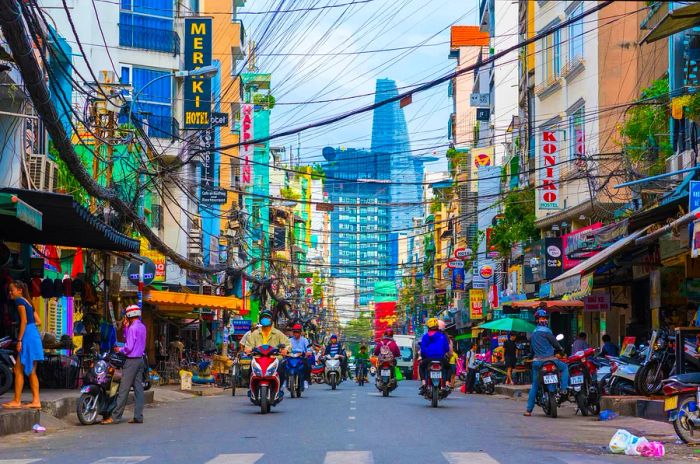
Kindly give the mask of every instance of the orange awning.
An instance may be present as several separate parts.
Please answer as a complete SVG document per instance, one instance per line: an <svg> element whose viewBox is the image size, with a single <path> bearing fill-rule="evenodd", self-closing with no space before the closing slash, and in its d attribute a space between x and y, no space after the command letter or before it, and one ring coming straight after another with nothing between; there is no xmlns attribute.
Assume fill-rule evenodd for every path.
<svg viewBox="0 0 700 464"><path fill-rule="evenodd" d="M556 311L580 309L584 308L584 303L582 301L574 300L548 300L546 301L516 301L511 303L510 305L515 308L528 309L536 309L540 308L549 311Z"/></svg>
<svg viewBox="0 0 700 464"><path fill-rule="evenodd" d="M144 297L144 301L160 307L164 307L168 312L184 310L188 312L195 308L203 308L227 310L242 314L244 311L241 299L231 296L224 296L204 295L191 293L173 292L153 290L146 290Z"/></svg>

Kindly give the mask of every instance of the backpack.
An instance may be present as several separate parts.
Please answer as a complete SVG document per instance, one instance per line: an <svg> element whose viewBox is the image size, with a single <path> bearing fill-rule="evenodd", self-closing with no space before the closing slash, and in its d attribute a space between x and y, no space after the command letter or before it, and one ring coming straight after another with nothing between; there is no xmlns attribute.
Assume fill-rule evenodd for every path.
<svg viewBox="0 0 700 464"><path fill-rule="evenodd" d="M382 343L380 347L378 359L381 362L390 362L394 360L394 356L390 348L389 347L388 343Z"/></svg>

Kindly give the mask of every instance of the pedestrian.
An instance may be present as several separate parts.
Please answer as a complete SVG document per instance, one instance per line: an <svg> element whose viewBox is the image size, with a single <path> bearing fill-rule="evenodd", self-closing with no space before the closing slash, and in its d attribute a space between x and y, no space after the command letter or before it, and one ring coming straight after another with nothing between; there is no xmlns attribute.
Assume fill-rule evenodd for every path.
<svg viewBox="0 0 700 464"><path fill-rule="evenodd" d="M171 342L169 346L170 356L174 361L176 361L178 365L182 363L185 348L180 336L176 335L173 342Z"/></svg>
<svg viewBox="0 0 700 464"><path fill-rule="evenodd" d="M158 369L162 371L165 367L167 359L168 353L166 341L165 336L161 334L159 338L156 340L155 344L156 362L157 360Z"/></svg>
<svg viewBox="0 0 700 464"><path fill-rule="evenodd" d="M473 342L469 350L466 354L466 358L465 359L468 371L467 373L466 390L467 393L473 393L476 380L477 366L476 351L477 353L477 343Z"/></svg>
<svg viewBox="0 0 700 464"><path fill-rule="evenodd" d="M508 339L504 343L504 357L505 365L507 372L506 384L514 384L512 376L512 370L516 367L517 359L517 353L516 336L515 332L510 332Z"/></svg>
<svg viewBox="0 0 700 464"><path fill-rule="evenodd" d="M112 416L102 421L102 424L120 423L127 403L130 388L134 388L134 417L128 422L134 424L143 424L144 395L143 378L145 366L143 358L147 335L147 329L140 319L142 310L136 305L132 305L126 308L124 322L124 331L125 345L122 351L126 356L126 360L122 370L122 377L119 387L116 406L112 413Z"/></svg>
<svg viewBox="0 0 700 464"><path fill-rule="evenodd" d="M17 281L9 283L9 297L14 300L20 321L18 340L16 347L18 353L18 357L14 367L15 382L14 387L14 397L12 401L2 404L3 408L12 409L41 409L41 405L39 393L39 383L36 371L38 362L44 360L43 348L39 331L37 327L41 325L41 321L37 312L29 302L29 292L26 283ZM33 401L23 406L21 402L21 396L24 384L24 375L28 376Z"/></svg>
<svg viewBox="0 0 700 464"><path fill-rule="evenodd" d="M606 334L602 335L603 346L601 352L601 356L611 356L615 357L619 356L619 347L612 342L610 335Z"/></svg>
<svg viewBox="0 0 700 464"><path fill-rule="evenodd" d="M214 343L212 334L209 334L206 339L203 346L203 351L207 354L212 354L216 352L217 350L216 344Z"/></svg>
<svg viewBox="0 0 700 464"><path fill-rule="evenodd" d="M586 351L589 347L587 340L587 334L584 332L580 332L577 338L574 342L572 346L572 355L580 351Z"/></svg>

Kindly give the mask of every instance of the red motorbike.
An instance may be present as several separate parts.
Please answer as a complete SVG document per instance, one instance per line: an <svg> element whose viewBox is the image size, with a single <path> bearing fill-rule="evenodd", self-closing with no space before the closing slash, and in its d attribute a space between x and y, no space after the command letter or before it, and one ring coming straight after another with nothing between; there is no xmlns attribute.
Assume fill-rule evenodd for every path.
<svg viewBox="0 0 700 464"><path fill-rule="evenodd" d="M253 358L251 362L249 397L252 403L260 406L261 412L263 414L269 413L272 406L276 406L283 398L283 393L281 390L281 383L278 371L280 360L276 357L279 353L279 349L268 345L263 345L256 348L252 351Z"/></svg>
<svg viewBox="0 0 700 464"><path fill-rule="evenodd" d="M673 423L674 428L680 439L684 442L688 444L696 445L700 444L700 373L694 372L674 376L664 381L662 389L665 396L664 408L668 416L669 421Z"/></svg>
<svg viewBox="0 0 700 464"><path fill-rule="evenodd" d="M311 382L313 383L320 384L325 383L325 366L322 362L320 363L313 363L311 370Z"/></svg>
<svg viewBox="0 0 700 464"><path fill-rule="evenodd" d="M575 353L568 357L565 361L568 366L570 387L573 392L575 401L583 416L596 415L600 413L600 402L601 394L597 380L597 366L589 359L595 355L595 348L589 348L589 349Z"/></svg>

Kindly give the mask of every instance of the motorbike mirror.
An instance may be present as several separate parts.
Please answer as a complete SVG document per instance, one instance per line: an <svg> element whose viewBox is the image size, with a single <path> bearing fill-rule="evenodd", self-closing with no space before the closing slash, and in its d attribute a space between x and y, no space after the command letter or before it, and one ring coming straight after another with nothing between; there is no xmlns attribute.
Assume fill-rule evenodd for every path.
<svg viewBox="0 0 700 464"><path fill-rule="evenodd" d="M562 341L565 338L563 334L559 334L556 336L556 340L558 341Z"/></svg>

